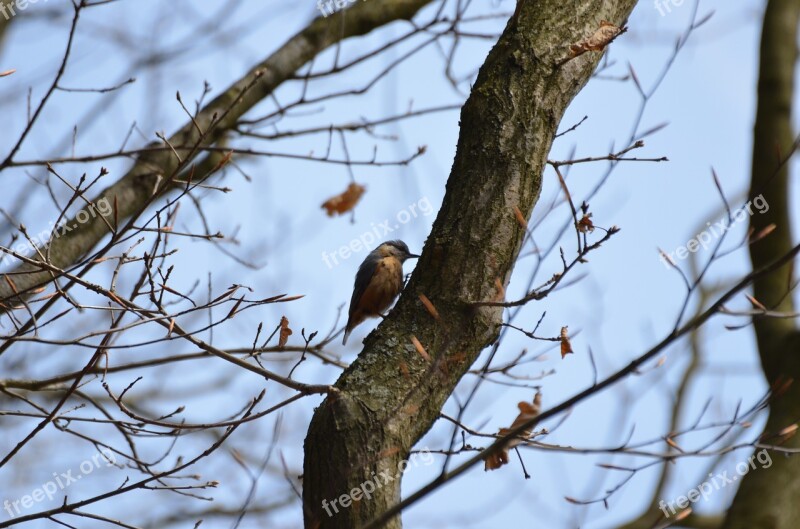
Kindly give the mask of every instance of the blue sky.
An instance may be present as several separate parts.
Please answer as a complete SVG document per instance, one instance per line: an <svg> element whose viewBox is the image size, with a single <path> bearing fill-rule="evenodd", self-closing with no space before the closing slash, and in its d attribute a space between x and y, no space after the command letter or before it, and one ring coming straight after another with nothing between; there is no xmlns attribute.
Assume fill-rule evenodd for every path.
<svg viewBox="0 0 800 529"><path fill-rule="evenodd" d="M581 280L524 309L515 323L530 330L546 310L540 334L553 335L568 324L576 354L561 360L555 348L526 368L529 376L555 370L540 381L546 409L583 389L592 382L591 347L601 378L624 366L670 332L683 300L682 280L660 262L657 248L673 251L723 215L711 172L714 167L729 199L743 198L748 183L755 98L759 25L764 2L703 0L698 11L715 15L693 34L644 112L640 132L668 122L635 153L642 157L668 156L669 163L621 163L590 203L595 225L620 227L622 231L576 271ZM238 163L249 178L230 170L224 181L231 193L208 193L203 209L215 228L241 242L228 250L263 267L256 271L242 266L207 244L182 241L173 262L184 287L210 279L218 290L234 282L248 284L262 297L281 293L306 295L301 301L242 314L214 337L217 346L243 346L260 321L275 323L285 313L295 329L327 331L335 323L339 308L349 300L353 277L364 251L330 268L322 258L388 220L412 251L421 249L440 205L459 133L457 111L446 111L390 125L376 132L398 138L390 142L361 133L348 135L348 154L354 159L369 159L377 145L378 159L403 159L424 144L427 153L408 167L353 167L353 176L368 189L352 217L327 218L318 205L346 188L350 177L346 167L274 158L239 159ZM139 146L181 126L186 118L174 98L178 90L189 103L200 95L205 80L216 94L306 24L316 12L311 0L287 3L246 0L221 7L216 1L122 1L87 11L63 85L70 87L110 87L134 75L138 80L113 95L57 93L17 159L69 155L72 126L80 122L74 152L84 154L117 150L134 121L138 127L129 144ZM610 499L609 509L571 505L564 496L591 500L621 477L595 463L633 464L632 459L524 450L525 464L533 479L525 480L517 462L491 474L477 468L406 512L406 527L495 527L521 523L530 528L605 528L636 514L654 487L655 469L641 472ZM644 1L634 10L629 31L610 48L611 66L583 90L568 110L561 129L589 117L577 130L557 140L550 158L600 156L625 147L641 100L632 81L613 80L627 74L629 63L646 91L656 81L694 9L689 1L662 17L652 2ZM675 387L688 359L688 344L683 340L670 348L661 367L653 366L576 408L546 441L583 448L616 445L634 428L633 442L663 436ZM344 97L299 111L276 125L279 130L385 116L405 111L463 102L467 83L458 92L444 79L442 52L430 46L390 73L365 95ZM12 29L0 54L0 71L16 67L17 73L0 82L1 145L7 146L25 124L25 94L30 85L35 102L43 95L62 53L69 21L42 19L58 0L31 6ZM709 421L728 419L739 401L751 405L765 390L750 329L727 332L718 316L703 331L705 371L691 385L687 425L710 397ZM532 389L485 384L470 408L467 424L491 432L514 421L517 401L532 399ZM302 443L314 399L286 412L279 447L291 469L302 469ZM309 96L362 86L402 52L394 50L347 74L311 85ZM261 382L222 365L212 372L198 362L178 384L190 391L226 371L236 382L228 388L230 397L248 398ZM574 167L567 178L573 196L580 199L596 185L608 166L601 162ZM685 460L676 465L680 483L671 484L668 502L703 480L707 460ZM455 61L456 76L471 75L490 49L490 40L466 41ZM274 145L243 142L257 148L298 153L326 152L326 134ZM9 209L28 190L23 170L6 171L0 207ZM351 57L408 29L400 23L344 46L342 58ZM714 266L710 283L741 277L749 264L742 250ZM213 392L193 396L186 417L197 419L228 409ZM548 244L570 215L562 204L536 230L537 243ZM227 478L214 496L224 504L247 487L223 461L216 468ZM156 49L179 53L166 69L146 70L131 60ZM18 215L36 233L50 221L39 209L49 204L44 194ZM523 294L534 261L520 260L507 293L511 300ZM522 349L547 350L511 332L500 347L500 358L510 359ZM337 371L307 361L296 373L299 379L333 382ZM331 346L349 363L376 321L357 328L347 347ZM413 492L440 469L435 465L414 469L404 482L404 493ZM556 176L548 169L534 221L559 192ZM735 490L721 490L696 509L708 513L724 508ZM441 449L451 430L441 423L418 445ZM72 182L84 172L96 175L101 163L59 166ZM298 504L279 513L277 527L299 527ZM259 491L276 497L287 490L282 479L264 478ZM221 31L211 39L188 30L200 20L210 20ZM509 12L514 3L502 0L474 8L482 13ZM188 203L177 224L193 230L200 226ZM278 101L292 100L300 84L294 81L277 90ZM118 178L129 164L123 160L102 163ZM559 268L557 254L545 262L541 277L548 277ZM35 486L39 477L22 478L17 468L13 477L18 487ZM750 454L737 451L716 468L728 468ZM167 370L143 382L151 390L173 371ZM86 492L118 476L104 474L80 493ZM740 239L746 229L741 225L731 232L729 244ZM412 204L422 213L397 222ZM32 375L51 372L48 365L28 368ZM566 250L574 250L570 233L561 241ZM475 379L466 379L458 394L468 392ZM331 64L332 52L325 53L317 65ZM503 25L492 21L481 28L496 31ZM344 154L334 137L333 156ZM28 175L42 178L44 171L36 167ZM253 115L272 109L267 101ZM38 469L48 476L53 462ZM251 435L269 433L270 424ZM154 513L171 506L156 503ZM3 469L0 481L12 478Z"/></svg>

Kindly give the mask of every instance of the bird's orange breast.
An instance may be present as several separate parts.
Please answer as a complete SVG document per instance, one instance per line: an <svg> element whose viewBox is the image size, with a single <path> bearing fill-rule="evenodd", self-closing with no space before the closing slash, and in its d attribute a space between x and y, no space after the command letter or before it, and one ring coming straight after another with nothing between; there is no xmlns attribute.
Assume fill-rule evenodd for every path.
<svg viewBox="0 0 800 529"><path fill-rule="evenodd" d="M380 260L377 265L374 273L367 287L358 304L358 308L365 314L372 315L376 315L385 311L391 304L402 288L403 280L402 264L399 260L393 257L387 257Z"/></svg>

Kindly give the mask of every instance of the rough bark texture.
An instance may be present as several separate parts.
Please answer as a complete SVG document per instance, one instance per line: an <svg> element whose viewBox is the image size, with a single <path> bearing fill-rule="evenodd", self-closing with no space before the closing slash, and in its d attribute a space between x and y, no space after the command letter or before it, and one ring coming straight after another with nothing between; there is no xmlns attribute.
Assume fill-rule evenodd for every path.
<svg viewBox="0 0 800 529"><path fill-rule="evenodd" d="M202 109L195 119L197 126L207 134L202 140L195 124L191 120L168 139L172 146L214 145L232 129L240 118L318 54L333 44L350 37L362 35L396 20L408 20L432 0L373 0L355 5L345 13L341 12L327 18L318 18ZM179 161L170 150L145 155L117 182L103 191L93 200L97 203L104 199L118 207L116 216L120 223L129 217L141 214L151 202L157 183L173 177L176 170L180 169ZM54 240L49 249L50 263L58 268L68 268L94 248L110 231L99 215L92 215L87 211L90 221L82 224L71 218L66 225L78 227ZM25 292L51 281L53 275L32 265L22 264L10 274L18 292ZM0 302L14 298L15 292L6 281L0 281ZM185 165L203 151L177 149ZM115 213L110 213L105 219L113 226ZM245 89L254 82L253 88Z"/></svg>
<svg viewBox="0 0 800 529"><path fill-rule="evenodd" d="M10 25L11 18L7 19L0 12L0 46L3 44L8 26ZM0 0L0 4L2 4L4 0Z"/></svg>
<svg viewBox="0 0 800 529"><path fill-rule="evenodd" d="M763 193L770 210L764 214L754 213L750 224L757 232L772 223L778 227L770 236L752 246L750 251L753 268L757 270L788 252L792 245L789 217L789 165L783 161L791 151L794 137L791 124L793 81L797 51L796 45L800 20L800 0L770 0L765 13L760 52L761 56L752 166L751 198ZM726 518L723 529L797 529L800 518L800 457L787 458L773 453L771 468L750 471L744 479ZM764 319L755 319L754 325L763 369L769 383L773 384L780 379L793 379L794 383L787 393L772 401L765 433L773 434L798 421L800 417L800 337L793 319ZM762 303L775 311L794 312L794 304L787 290L792 278L792 266L785 267L756 281L754 285L754 296ZM785 444L799 448L800 438L795 437Z"/></svg>
<svg viewBox="0 0 800 529"><path fill-rule="evenodd" d="M482 350L496 338L502 313L498 308L473 309L468 302L498 298L497 282L507 285L525 233L513 214L516 206L528 217L539 195L546 158L559 123L568 104L588 80L601 55L594 51L558 66L572 44L595 32L603 18L621 26L634 6L635 0L598 1L572 0L523 0L481 69L473 89L461 112L461 131L445 198L414 274L390 316L365 341L365 349L335 384L341 392L326 399L314 414L305 443L304 500L306 529L350 529L362 526L400 500L400 478L386 483L376 476L386 472L393 477L417 440L431 427L446 399ZM381 483L369 499L363 497L346 508L322 508L369 481ZM421 293L430 298L442 319L436 322L418 300ZM434 360L425 362L410 340L414 334ZM387 527L399 528L402 524L397 516Z"/></svg>

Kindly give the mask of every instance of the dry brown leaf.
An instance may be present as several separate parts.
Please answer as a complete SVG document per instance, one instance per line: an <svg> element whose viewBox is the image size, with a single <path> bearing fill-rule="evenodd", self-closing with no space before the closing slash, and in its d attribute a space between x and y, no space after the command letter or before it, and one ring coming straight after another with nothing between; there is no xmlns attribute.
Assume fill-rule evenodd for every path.
<svg viewBox="0 0 800 529"><path fill-rule="evenodd" d="M569 327L565 326L561 328L560 338L561 342L560 348L562 359L568 354L574 354L568 335L568 328Z"/></svg>
<svg viewBox="0 0 800 529"><path fill-rule="evenodd" d="M286 344L289 338L294 332L289 328L289 323L288 319L283 315L280 322L280 328L278 348L283 348Z"/></svg>
<svg viewBox="0 0 800 529"><path fill-rule="evenodd" d="M603 20L600 24L600 27L590 36L570 46L570 51L569 58L574 58L583 54L589 51L602 51L617 37L621 34L627 31L626 27L619 27L607 21Z"/></svg>
<svg viewBox="0 0 800 529"><path fill-rule="evenodd" d="M583 216L577 224L577 229L582 233L588 233L593 232L595 228L593 223L591 219L592 215L591 213L588 213L583 215Z"/></svg>
<svg viewBox="0 0 800 529"><path fill-rule="evenodd" d="M329 199L320 206L325 209L328 216L341 215L353 209L356 205L367 188L354 183L350 183L346 191Z"/></svg>
<svg viewBox="0 0 800 529"><path fill-rule="evenodd" d="M769 310L768 309L754 297L748 294L744 294L754 308L765 311L765 312Z"/></svg>
<svg viewBox="0 0 800 529"><path fill-rule="evenodd" d="M515 205L513 208L516 219L519 224L524 230L528 230L528 225L527 221L519 208Z"/></svg>
<svg viewBox="0 0 800 529"><path fill-rule="evenodd" d="M502 302L505 298L506 293L502 283L500 279L496 277L495 284L497 294L494 300L496 302Z"/></svg>
<svg viewBox="0 0 800 529"><path fill-rule="evenodd" d="M457 352L459 353L454 353L448 356L446 360L446 364L453 364L457 365L466 360L468 356L463 352Z"/></svg>
<svg viewBox="0 0 800 529"><path fill-rule="evenodd" d="M665 440L668 445L677 450L681 452L685 452L681 448L671 437L667 437Z"/></svg>
<svg viewBox="0 0 800 529"><path fill-rule="evenodd" d="M261 299L261 303L270 303L277 302L284 303L301 299L305 297L305 295L299 295L287 297L284 293L283 295L275 296L262 300Z"/></svg>
<svg viewBox="0 0 800 529"><path fill-rule="evenodd" d="M509 451L524 442L532 433L532 429L526 429L519 433L517 437L512 438L506 441L498 451L485 458L485 471L498 469L509 462ZM532 403L522 401L518 403L519 414L512 424L510 428L501 428L498 432L499 437L508 435L517 428L539 415L541 408L541 393L537 391Z"/></svg>
<svg viewBox="0 0 800 529"><path fill-rule="evenodd" d="M417 351L427 362L431 362L431 358L419 340L413 335L411 335L411 340Z"/></svg>
<svg viewBox="0 0 800 529"><path fill-rule="evenodd" d="M408 380L410 377L410 372L406 363L404 362L399 363L400 370L404 378Z"/></svg>
<svg viewBox="0 0 800 529"><path fill-rule="evenodd" d="M380 459L399 453L401 452L400 448L395 446L396 447L390 447L379 452L378 457Z"/></svg>
<svg viewBox="0 0 800 529"><path fill-rule="evenodd" d="M435 320L440 321L440 316L437 310L430 300L423 294L419 294L419 298L427 310Z"/></svg>
<svg viewBox="0 0 800 529"><path fill-rule="evenodd" d="M772 223L767 226L754 235L751 235L749 242L752 244L766 237L776 229L776 224Z"/></svg>
<svg viewBox="0 0 800 529"><path fill-rule="evenodd" d="M792 437L796 434L799 425L795 423L779 431L777 435L782 438L781 442L787 440Z"/></svg>

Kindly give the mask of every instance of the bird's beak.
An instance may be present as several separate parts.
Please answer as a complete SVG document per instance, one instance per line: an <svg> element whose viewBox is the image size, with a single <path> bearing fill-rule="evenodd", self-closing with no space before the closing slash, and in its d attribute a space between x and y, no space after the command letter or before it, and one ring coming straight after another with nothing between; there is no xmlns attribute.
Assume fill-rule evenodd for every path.
<svg viewBox="0 0 800 529"><path fill-rule="evenodd" d="M411 258L419 258L420 256L421 255L412 254L408 253L410 254L406 254L406 259Z"/></svg>

